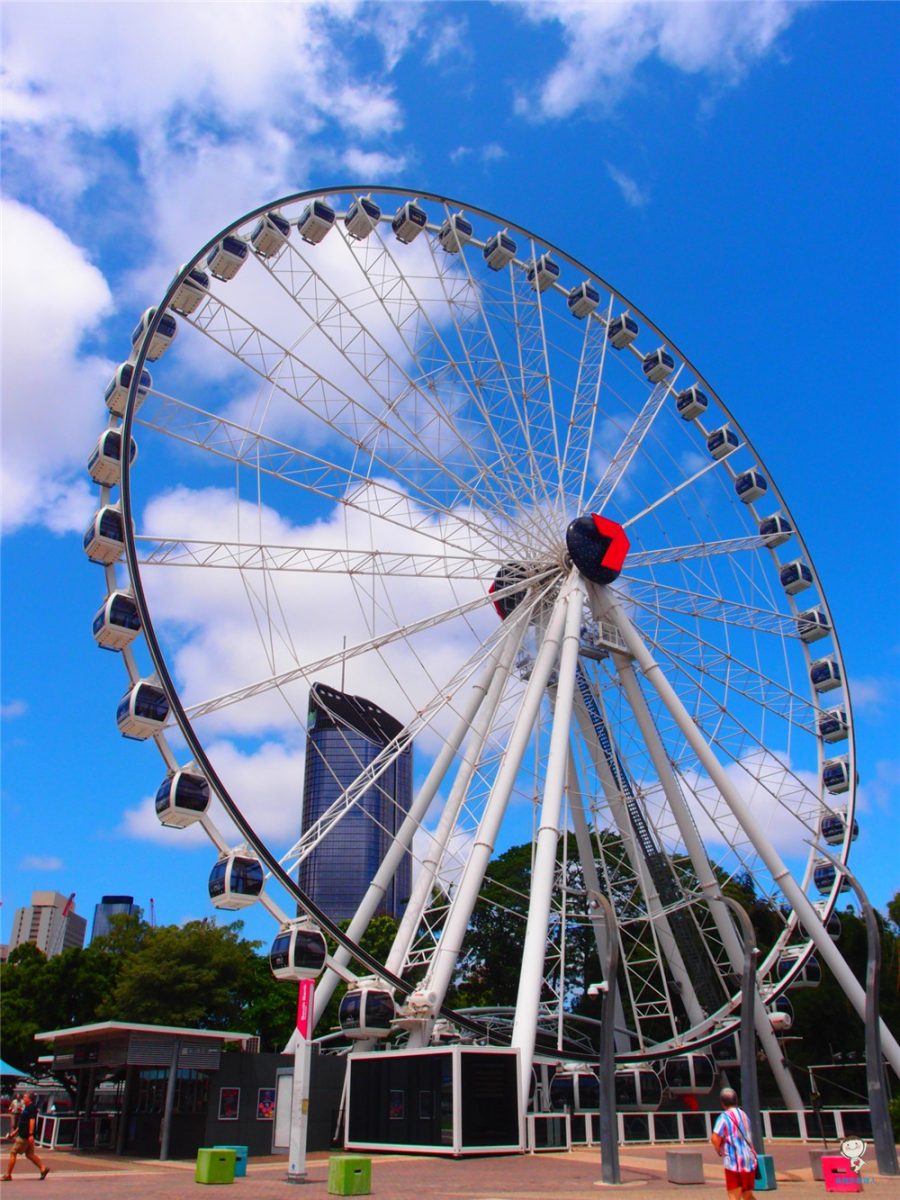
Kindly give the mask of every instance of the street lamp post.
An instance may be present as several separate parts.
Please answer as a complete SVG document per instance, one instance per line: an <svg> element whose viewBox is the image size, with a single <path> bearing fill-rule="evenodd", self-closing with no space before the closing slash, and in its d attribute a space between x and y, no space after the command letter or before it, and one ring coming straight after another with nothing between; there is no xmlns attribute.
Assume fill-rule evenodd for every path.
<svg viewBox="0 0 900 1200"><path fill-rule="evenodd" d="M741 1104L749 1117L755 1150L759 1156L764 1153L764 1138L759 1099L754 1017L756 982L755 960L758 954L753 926L745 909L735 900L722 893L722 900L732 911L741 927L744 955L741 990L740 1046Z"/></svg>
<svg viewBox="0 0 900 1200"><path fill-rule="evenodd" d="M601 1152L602 1180L603 1184L621 1184L621 1177L619 1159L615 1099L615 1021L617 978L619 954L615 914L610 900L600 893L592 893L591 897L603 910L607 933L607 950L601 1007L599 1127Z"/></svg>

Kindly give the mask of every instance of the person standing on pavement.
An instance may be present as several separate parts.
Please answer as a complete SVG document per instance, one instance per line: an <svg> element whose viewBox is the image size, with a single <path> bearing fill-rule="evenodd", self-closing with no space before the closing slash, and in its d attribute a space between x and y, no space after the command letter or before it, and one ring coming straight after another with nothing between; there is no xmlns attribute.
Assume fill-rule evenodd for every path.
<svg viewBox="0 0 900 1200"><path fill-rule="evenodd" d="M23 1153L39 1170L41 1180L45 1179L51 1168L46 1167L36 1153L34 1146L34 1137L37 1114L37 1110L32 1093L26 1092L23 1097L23 1107L19 1114L15 1140L10 1154L6 1173L1 1177L3 1181L11 1180L18 1155Z"/></svg>
<svg viewBox="0 0 900 1200"><path fill-rule="evenodd" d="M717 1119L710 1139L717 1152L724 1160L726 1190L730 1200L753 1200L757 1156L753 1145L749 1117L739 1106L738 1096L733 1089L727 1088L720 1093L720 1100L723 1111Z"/></svg>

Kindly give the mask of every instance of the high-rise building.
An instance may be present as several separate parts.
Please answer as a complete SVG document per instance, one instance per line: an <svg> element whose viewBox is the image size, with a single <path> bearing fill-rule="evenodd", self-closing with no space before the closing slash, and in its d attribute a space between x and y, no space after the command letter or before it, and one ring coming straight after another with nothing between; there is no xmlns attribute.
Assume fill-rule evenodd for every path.
<svg viewBox="0 0 900 1200"><path fill-rule="evenodd" d="M353 807L299 866L298 885L334 920L352 917L410 807L412 792L412 745L397 755L376 781L366 788ZM370 701L317 683L310 688L303 805L303 830L308 829L402 731L401 722ZM411 856L407 853L380 903L375 915L402 916L411 887Z"/></svg>
<svg viewBox="0 0 900 1200"><path fill-rule="evenodd" d="M110 919L117 914L141 914L140 908L134 904L133 896L121 895L106 895L101 898L101 902L95 906L94 917L91 936L92 941L98 937L107 935L110 931Z"/></svg>
<svg viewBox="0 0 900 1200"><path fill-rule="evenodd" d="M49 958L71 947L83 947L86 928L86 919L74 912L74 893L67 898L53 891L33 891L31 899L31 906L16 909L13 921L10 943L10 951L27 942L34 942Z"/></svg>

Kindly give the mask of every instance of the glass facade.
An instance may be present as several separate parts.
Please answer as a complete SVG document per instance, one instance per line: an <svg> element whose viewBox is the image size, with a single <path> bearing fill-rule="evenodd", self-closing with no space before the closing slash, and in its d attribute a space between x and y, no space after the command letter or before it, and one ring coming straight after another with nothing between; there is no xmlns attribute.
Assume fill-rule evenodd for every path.
<svg viewBox="0 0 900 1200"><path fill-rule="evenodd" d="M300 866L298 881L301 888L336 921L353 916L410 806L412 790L412 749L408 746L364 793L358 801ZM307 829L323 814L403 728L398 721L370 701L315 683L310 692L303 807L303 829ZM411 887L411 858L407 852L375 914L402 917Z"/></svg>
<svg viewBox="0 0 900 1200"><path fill-rule="evenodd" d="M101 902L95 906L93 925L91 935L92 939L110 934L110 918L119 914L140 914L141 910L134 903L133 896L120 895L102 896Z"/></svg>

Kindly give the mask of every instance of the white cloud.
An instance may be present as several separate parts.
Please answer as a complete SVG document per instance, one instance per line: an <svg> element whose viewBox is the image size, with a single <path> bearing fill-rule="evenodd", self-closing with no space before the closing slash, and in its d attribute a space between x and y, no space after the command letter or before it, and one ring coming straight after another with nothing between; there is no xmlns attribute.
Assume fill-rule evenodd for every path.
<svg viewBox="0 0 900 1200"><path fill-rule="evenodd" d="M379 151L366 151L356 147L350 147L343 152L342 160L347 169L353 173L356 178L362 182L383 180L399 174L406 169L406 159L402 156L395 156Z"/></svg>
<svg viewBox="0 0 900 1200"><path fill-rule="evenodd" d="M535 0L520 9L533 24L552 24L560 28L565 48L563 56L539 85L536 95L522 93L518 105L519 111L548 119L565 117L584 106L612 107L622 97L638 67L653 58L688 74L704 73L731 84L739 81L754 62L771 51L778 37L790 23L798 6L788 0L762 0L756 3L671 3L661 0Z"/></svg>
<svg viewBox="0 0 900 1200"><path fill-rule="evenodd" d="M82 470L103 423L103 391L113 367L106 359L83 351L83 344L110 309L111 295L106 280L81 249L47 218L14 200L2 200L3 271L2 276L2 388L4 398L2 452L2 523L6 532L41 520L57 533L84 529L95 501L84 478L73 478L73 471ZM52 410L53 421L42 420Z"/></svg>
<svg viewBox="0 0 900 1200"><path fill-rule="evenodd" d="M0 705L0 717L4 720L9 720L17 718L24 715L28 710L28 705L24 700L16 699Z"/></svg>
<svg viewBox="0 0 900 1200"><path fill-rule="evenodd" d="M59 871L64 865L63 860L55 856L28 855L20 862L20 869L44 871Z"/></svg>
<svg viewBox="0 0 900 1200"><path fill-rule="evenodd" d="M607 172L620 191L627 204L633 207L642 207L646 205L649 199L649 194L630 176L607 161L606 166Z"/></svg>
<svg viewBox="0 0 900 1200"><path fill-rule="evenodd" d="M870 716L880 715L886 707L894 703L900 691L900 682L894 677L863 676L851 678L849 684L854 709L865 713Z"/></svg>

